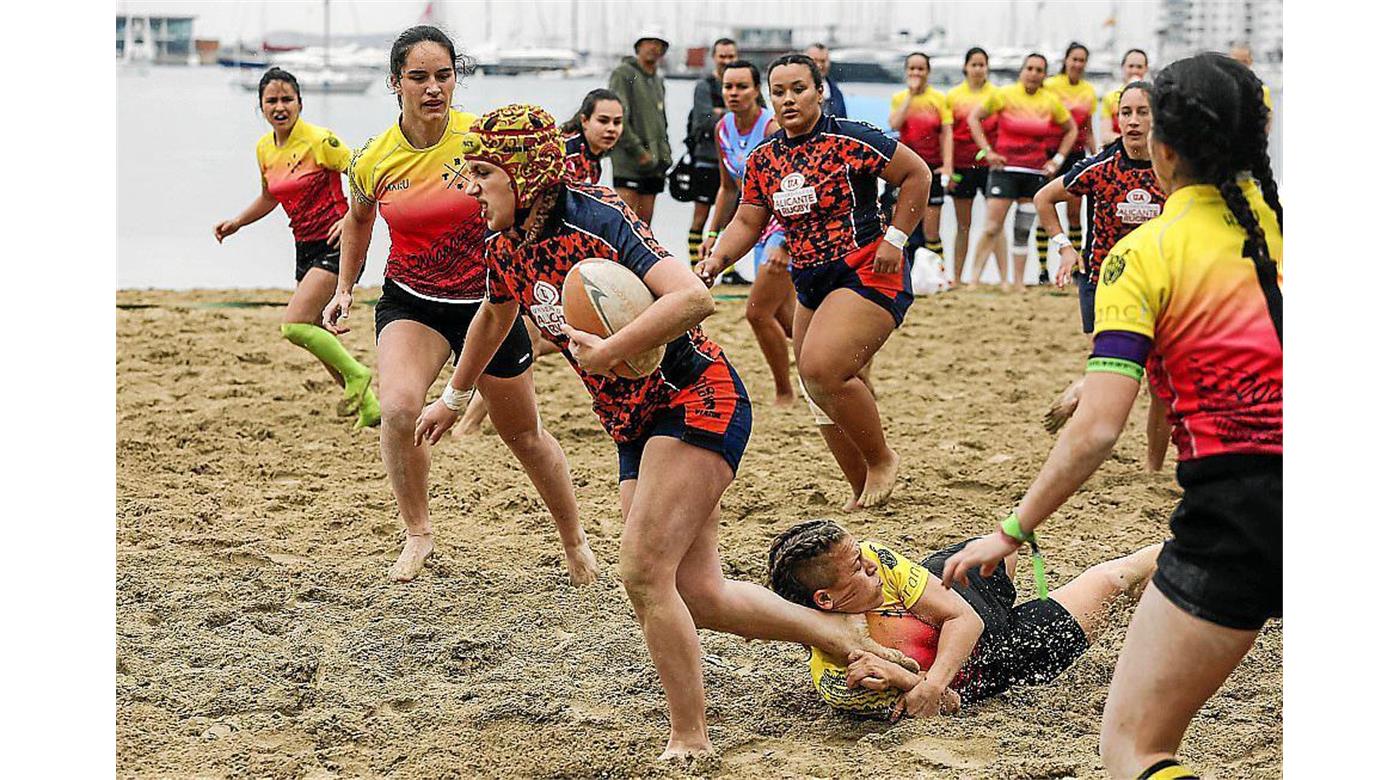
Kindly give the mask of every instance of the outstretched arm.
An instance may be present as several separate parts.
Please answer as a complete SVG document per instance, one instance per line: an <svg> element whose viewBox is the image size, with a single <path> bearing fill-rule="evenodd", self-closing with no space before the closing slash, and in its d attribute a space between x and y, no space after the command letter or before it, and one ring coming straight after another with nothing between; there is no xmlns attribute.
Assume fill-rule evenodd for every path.
<svg viewBox="0 0 1400 780"><path fill-rule="evenodd" d="M260 194L241 212L233 219L223 221L216 224L213 231L217 241L221 243L227 237L235 233L244 226L254 223L268 214L277 207L278 202L269 194L264 180Z"/></svg>
<svg viewBox="0 0 1400 780"><path fill-rule="evenodd" d="M466 408L478 379L509 333L520 307L512 300L503 302L484 302L471 322L465 336L459 361L441 396L422 411L415 427L415 447L426 441L433 445L447 432Z"/></svg>

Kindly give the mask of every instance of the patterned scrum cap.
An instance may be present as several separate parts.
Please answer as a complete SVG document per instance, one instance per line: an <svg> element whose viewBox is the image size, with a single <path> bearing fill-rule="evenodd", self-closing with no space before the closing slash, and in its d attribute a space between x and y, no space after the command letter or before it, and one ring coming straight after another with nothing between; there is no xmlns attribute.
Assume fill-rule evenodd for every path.
<svg viewBox="0 0 1400 780"><path fill-rule="evenodd" d="M563 180L565 169L565 154L563 141L552 116L539 106L527 104L512 104L488 112L474 121L463 141L463 154L466 159L485 161L506 171L516 195L517 209L529 209L540 192Z"/></svg>

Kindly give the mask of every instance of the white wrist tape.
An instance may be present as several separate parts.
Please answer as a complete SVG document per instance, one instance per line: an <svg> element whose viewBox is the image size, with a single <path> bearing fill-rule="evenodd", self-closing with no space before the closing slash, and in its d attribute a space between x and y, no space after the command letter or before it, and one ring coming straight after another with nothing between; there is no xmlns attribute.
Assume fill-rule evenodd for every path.
<svg viewBox="0 0 1400 780"><path fill-rule="evenodd" d="M1060 153L1056 153L1051 159L1057 166L1061 165L1066 160L1065 155Z"/></svg>
<svg viewBox="0 0 1400 780"><path fill-rule="evenodd" d="M883 239L897 249L903 250L907 244L909 239L908 235L894 226L890 225Z"/></svg>
<svg viewBox="0 0 1400 780"><path fill-rule="evenodd" d="M465 391L457 391L449 382L444 388L443 392L440 399L446 407L455 412L459 413L464 411L477 390L474 386Z"/></svg>
<svg viewBox="0 0 1400 780"><path fill-rule="evenodd" d="M944 174L939 176L940 178L942 187L946 190L949 186L951 180L950 176Z"/></svg>
<svg viewBox="0 0 1400 780"><path fill-rule="evenodd" d="M1061 232L1050 238L1049 243L1056 252L1066 247L1072 246L1072 243L1065 233Z"/></svg>

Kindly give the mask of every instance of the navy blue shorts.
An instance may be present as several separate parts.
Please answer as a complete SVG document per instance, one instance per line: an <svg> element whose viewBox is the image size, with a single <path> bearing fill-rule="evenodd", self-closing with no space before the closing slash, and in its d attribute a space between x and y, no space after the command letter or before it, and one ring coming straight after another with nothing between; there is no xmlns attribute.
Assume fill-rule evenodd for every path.
<svg viewBox="0 0 1400 780"><path fill-rule="evenodd" d="M736 475L752 429L752 412L746 390L739 376L725 358L714 362L691 384L676 395L670 406L657 415L648 428L639 437L627 442L618 442L619 482L638 479L645 444L654 436L667 436L721 455Z"/></svg>
<svg viewBox="0 0 1400 780"><path fill-rule="evenodd" d="M882 238L854 252L845 258L806 268L789 268L799 303L814 311L831 291L844 288L851 290L885 309L893 317L895 326L900 326L913 300L910 262L905 261L901 272L885 274L874 272L874 257Z"/></svg>
<svg viewBox="0 0 1400 780"><path fill-rule="evenodd" d="M1088 275L1076 270L1072 274L1078 286L1078 295L1083 332L1090 335L1094 330L1095 300L1097 281L1092 281Z"/></svg>

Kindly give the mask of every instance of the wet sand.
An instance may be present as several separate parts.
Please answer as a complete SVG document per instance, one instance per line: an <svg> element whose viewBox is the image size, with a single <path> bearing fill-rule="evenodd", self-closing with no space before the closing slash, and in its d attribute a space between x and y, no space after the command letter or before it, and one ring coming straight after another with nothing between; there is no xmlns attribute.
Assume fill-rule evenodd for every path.
<svg viewBox="0 0 1400 780"><path fill-rule="evenodd" d="M507 449L493 434L449 441L436 447L431 498L438 547L422 577L407 586L387 580L403 536L372 431L355 431L333 412L338 389L308 355L277 337L279 306L219 306L226 301L284 302L284 290L223 292L123 292L117 296L117 776L124 777L512 776L523 777L725 776L1038 778L1102 776L1096 749L1099 717L1130 613L1120 608L1098 644L1056 681L969 706L957 717L886 724L831 714L811 690L803 648L702 633L712 738L721 755L686 769L652 764L666 737L665 701L616 571L619 534L615 449L596 421L581 384L558 356L545 357L536 373L542 416L568 454L585 523L605 573L600 584L569 588L550 517ZM755 430L737 480L725 496L721 548L728 575L761 582L768 539L792 523L815 516L838 516L855 534L887 542L912 557L986 530L1019 498L1054 441L1038 425L1047 404L1082 367L1085 351L1074 297L1035 291L1020 295L965 291L919 300L876 363L875 377L888 434L905 465L889 506L842 516L847 490L802 406L775 409L770 380L737 300L725 300L705 327L730 353L755 400ZM1115 454L1042 534L1052 588L1092 564L1162 539L1179 491L1170 472L1143 472L1145 398L1141 398ZM1282 626L1272 622L1241 666L1188 730L1182 756L1210 777L1249 778L1282 774ZM357 304L346 343L363 360L373 360L373 310ZM1016 574L1023 599L1033 592L1028 565Z"/></svg>

